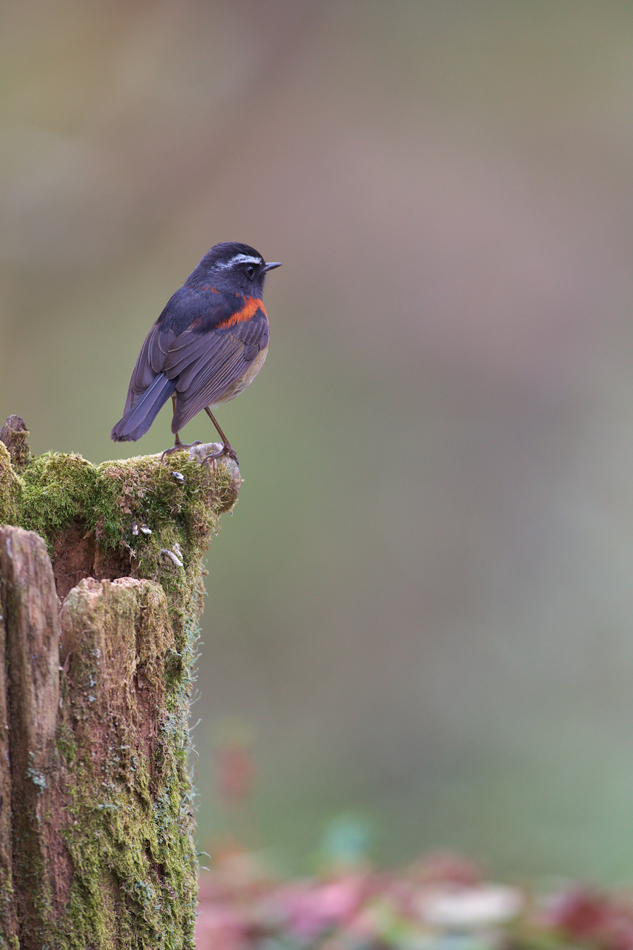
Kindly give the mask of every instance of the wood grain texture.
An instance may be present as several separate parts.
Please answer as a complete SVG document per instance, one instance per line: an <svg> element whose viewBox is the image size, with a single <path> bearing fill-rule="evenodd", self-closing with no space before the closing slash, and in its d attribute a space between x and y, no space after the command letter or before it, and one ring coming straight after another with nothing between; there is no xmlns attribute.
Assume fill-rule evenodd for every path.
<svg viewBox="0 0 633 950"><path fill-rule="evenodd" d="M59 699L59 650L60 632L57 598L51 564L43 538L19 528L0 527L0 564L2 613L5 619L7 675L7 699L12 821L12 873L17 912L21 928L20 947L29 950L41 947L53 897L53 883L44 872L49 863L46 835L41 832L50 807L52 774L55 755L54 745Z"/></svg>
<svg viewBox="0 0 633 950"><path fill-rule="evenodd" d="M194 846L190 779L187 766L187 682L176 643L167 598L159 583L127 577L111 580L82 579L60 606L45 542L35 533L7 526L0 528L0 613L8 674L0 685L0 736L6 743L0 765L0 793L4 797L0 823L0 882L4 911L0 924L0 946L39 950L43 947L157 947L193 950L197 864Z"/></svg>

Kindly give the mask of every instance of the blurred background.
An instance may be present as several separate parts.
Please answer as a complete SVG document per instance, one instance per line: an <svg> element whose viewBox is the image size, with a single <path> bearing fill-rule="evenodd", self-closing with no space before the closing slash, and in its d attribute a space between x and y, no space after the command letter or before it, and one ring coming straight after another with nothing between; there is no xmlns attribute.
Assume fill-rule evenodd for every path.
<svg viewBox="0 0 633 950"><path fill-rule="evenodd" d="M372 854L387 865L439 846L460 849L503 873L580 875L607 882L633 880L633 5L612 0L483 0L382 0L92 0L31 1L0 6L0 415L21 414L31 430L31 449L78 452L93 461L159 451L172 443L167 408L138 446L109 442L141 342L168 299L211 245L222 240L244 241L284 267L270 275L265 293L273 337L266 367L250 390L218 414L240 458L244 483L239 503L209 550L195 729L201 849L234 835L274 852L289 869L308 866L326 833L370 829ZM213 437L203 415L183 432L188 439Z"/></svg>

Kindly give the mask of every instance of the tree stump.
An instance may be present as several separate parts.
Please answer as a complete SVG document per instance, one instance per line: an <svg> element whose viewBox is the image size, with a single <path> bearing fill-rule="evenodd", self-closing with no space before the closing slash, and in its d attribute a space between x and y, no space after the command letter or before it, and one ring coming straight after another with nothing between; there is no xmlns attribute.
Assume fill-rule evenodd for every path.
<svg viewBox="0 0 633 950"><path fill-rule="evenodd" d="M202 558L222 513L235 505L240 485L239 469L228 459L211 468L200 460L218 447L207 445L171 456L162 464L159 455L93 465L78 456L50 453L30 460L25 424L11 416L0 432L0 640L0 864L0 947L39 950L134 948L193 948L198 864L193 841L192 785L188 767L188 709L202 600Z"/></svg>

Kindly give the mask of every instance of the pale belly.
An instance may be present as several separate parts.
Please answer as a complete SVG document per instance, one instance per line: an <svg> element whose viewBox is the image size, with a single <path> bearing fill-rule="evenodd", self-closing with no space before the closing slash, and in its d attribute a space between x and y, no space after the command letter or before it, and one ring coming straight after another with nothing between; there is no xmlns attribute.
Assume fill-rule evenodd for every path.
<svg viewBox="0 0 633 950"><path fill-rule="evenodd" d="M213 409L220 405L229 401L242 393L250 384L255 378L264 364L267 354L268 346L253 359L244 375L233 383L218 401L212 404L209 408Z"/></svg>

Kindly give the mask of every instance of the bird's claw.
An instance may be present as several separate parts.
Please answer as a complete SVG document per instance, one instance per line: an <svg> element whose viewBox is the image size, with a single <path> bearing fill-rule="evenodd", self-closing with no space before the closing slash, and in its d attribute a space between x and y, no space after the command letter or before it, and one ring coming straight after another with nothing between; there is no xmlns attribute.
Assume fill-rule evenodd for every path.
<svg viewBox="0 0 633 950"><path fill-rule="evenodd" d="M175 443L173 447L169 448L162 453L161 458L162 463L166 457L180 451L189 449L202 444L201 440L197 440L187 444L180 442Z"/></svg>
<svg viewBox="0 0 633 950"><path fill-rule="evenodd" d="M229 443L224 443L221 449L217 452L208 455L203 459L203 463L208 461L213 462L222 457L227 456L233 460L238 466L239 463L237 455L235 451Z"/></svg>

